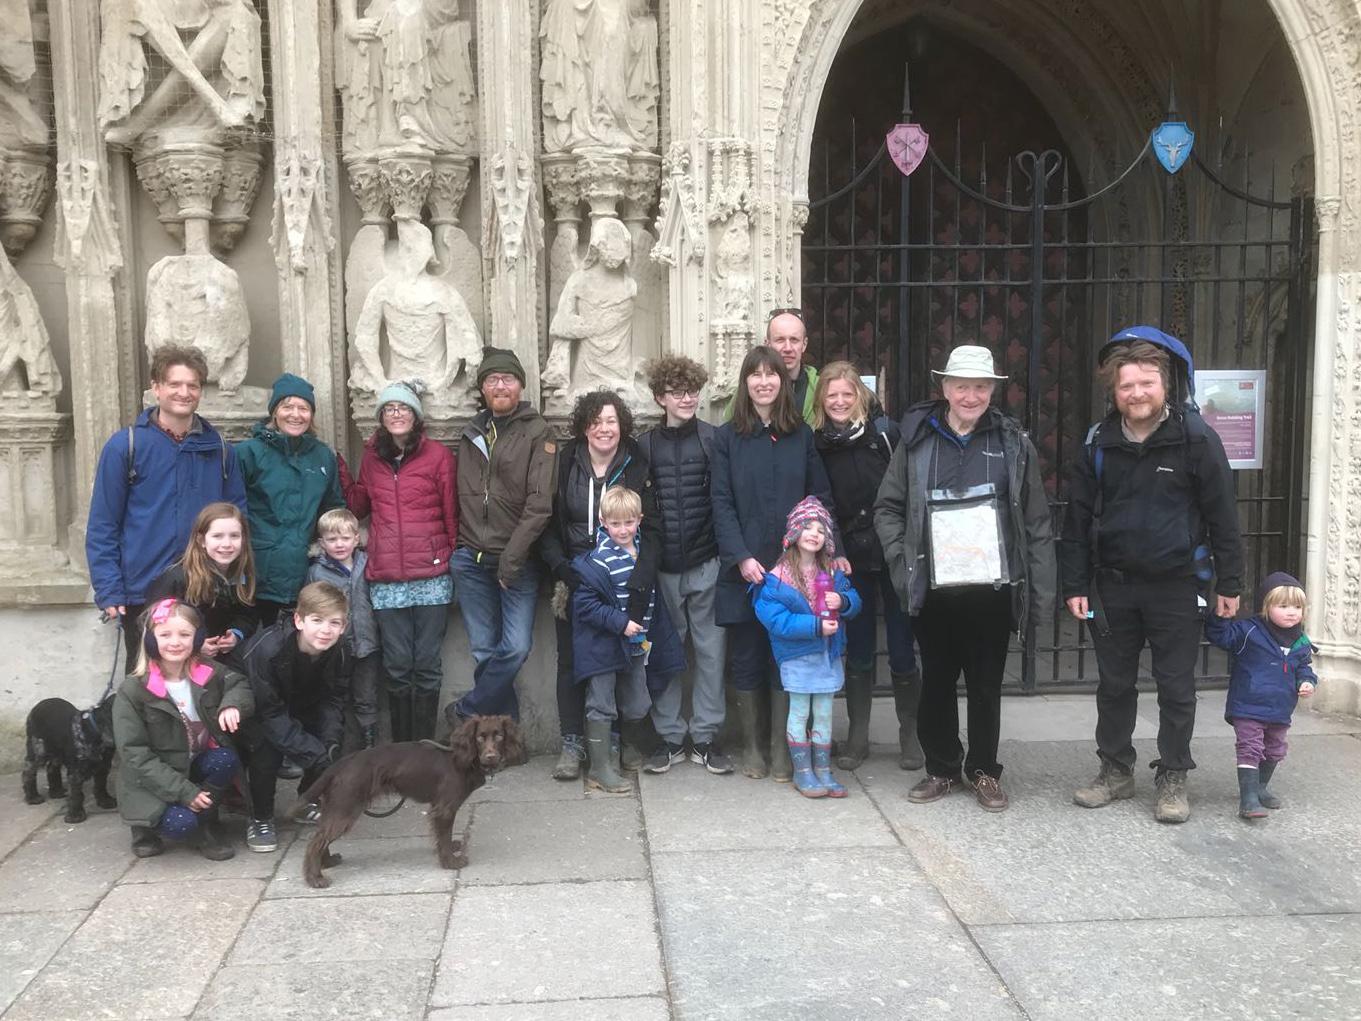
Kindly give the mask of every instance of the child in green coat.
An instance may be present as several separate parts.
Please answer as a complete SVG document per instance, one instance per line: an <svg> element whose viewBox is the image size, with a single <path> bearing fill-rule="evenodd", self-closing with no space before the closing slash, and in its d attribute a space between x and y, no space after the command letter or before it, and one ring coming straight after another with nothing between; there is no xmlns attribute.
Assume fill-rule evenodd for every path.
<svg viewBox="0 0 1361 1021"><path fill-rule="evenodd" d="M202 617L193 607L174 599L164 599L148 609L138 669L124 680L116 694L113 712L114 735L119 757L118 798L121 815L132 827L134 855L145 858L163 853L166 838L194 845L209 860L226 860L235 855L216 825L222 798L241 770L231 737L255 706L247 679L200 655L206 635Z"/></svg>

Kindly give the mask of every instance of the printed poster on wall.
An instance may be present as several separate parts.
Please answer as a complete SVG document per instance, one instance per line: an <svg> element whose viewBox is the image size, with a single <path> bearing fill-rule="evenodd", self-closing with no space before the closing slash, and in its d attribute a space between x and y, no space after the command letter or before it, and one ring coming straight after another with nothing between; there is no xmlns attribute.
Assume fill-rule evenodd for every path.
<svg viewBox="0 0 1361 1021"><path fill-rule="evenodd" d="M1196 370L1195 375L1196 395L1204 419L1220 437L1232 469L1259 469L1263 467L1262 452L1265 412L1266 370Z"/></svg>

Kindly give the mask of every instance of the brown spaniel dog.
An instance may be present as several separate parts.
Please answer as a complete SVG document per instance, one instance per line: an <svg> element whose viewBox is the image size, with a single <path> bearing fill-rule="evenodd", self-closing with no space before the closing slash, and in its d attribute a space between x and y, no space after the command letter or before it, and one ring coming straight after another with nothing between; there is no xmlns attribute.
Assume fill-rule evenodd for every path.
<svg viewBox="0 0 1361 1021"><path fill-rule="evenodd" d="M502 766L521 763L524 753L519 727L509 716L476 716L465 721L452 733L448 747L425 741L392 743L356 752L333 764L301 798L306 802L317 802L322 814L304 858L303 875L310 887L325 888L331 884L321 870L340 863L340 855L329 853L330 844L347 832L374 798L388 792L431 806L429 815L441 868L459 869L468 863L462 846L452 838L455 815L468 796Z"/></svg>

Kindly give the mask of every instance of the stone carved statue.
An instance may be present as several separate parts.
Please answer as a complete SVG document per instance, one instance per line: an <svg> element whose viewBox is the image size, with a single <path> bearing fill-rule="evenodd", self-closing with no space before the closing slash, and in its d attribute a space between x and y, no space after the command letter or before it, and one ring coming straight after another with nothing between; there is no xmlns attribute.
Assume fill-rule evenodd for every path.
<svg viewBox="0 0 1361 1021"><path fill-rule="evenodd" d="M568 152L591 146L619 149L654 149L658 139L657 106L660 86L657 24L647 0L547 0L540 32L542 43L541 79L545 153Z"/></svg>
<svg viewBox="0 0 1361 1021"><path fill-rule="evenodd" d="M55 396L62 391L63 381L52 355L49 336L32 290L14 268L4 250L0 247L0 402L9 396L20 395L27 398Z"/></svg>
<svg viewBox="0 0 1361 1021"><path fill-rule="evenodd" d="M545 391L559 393L609 387L631 397L635 382L635 362L632 350L632 329L638 286L628 273L633 244L628 229L616 218L601 218L593 225L590 245L583 263L567 280L549 330L552 343L541 381Z"/></svg>
<svg viewBox="0 0 1361 1021"><path fill-rule="evenodd" d="M368 293L353 336L354 364L350 379L350 390L375 395L389 380L420 379L425 382L432 406L457 406L467 402L467 394L454 388L461 369L466 371L464 391L480 365L482 346L480 334L464 301L455 288L431 270L435 247L429 229L416 221L398 221L399 246L391 269Z"/></svg>
<svg viewBox="0 0 1361 1021"><path fill-rule="evenodd" d="M34 43L46 37L46 20L31 9L32 0L0 0L0 145L5 148L24 147L47 148L48 130L44 117L38 112L31 89L37 72Z"/></svg>
<svg viewBox="0 0 1361 1021"><path fill-rule="evenodd" d="M223 395L234 395L240 390L247 370L250 327L248 307L238 276L230 267L205 252L164 257L151 267L147 280L147 316L145 342L149 355L165 343L198 346L204 355L209 369L208 381Z"/></svg>
<svg viewBox="0 0 1361 1021"><path fill-rule="evenodd" d="M713 273L715 287L714 322L747 324L751 315L751 302L754 291L754 279L752 269L752 246L749 216L744 212L737 212L729 220L714 250Z"/></svg>
<svg viewBox="0 0 1361 1021"><path fill-rule="evenodd" d="M437 153L472 152L476 146L475 85L471 61L472 35L469 21L460 17L460 0L336 0L337 16L336 62L338 83L345 105L344 152L347 158L371 154L381 148L409 144Z"/></svg>
<svg viewBox="0 0 1361 1021"><path fill-rule="evenodd" d="M237 128L259 120L265 113L264 78L261 55L261 22L252 0L102 0L102 34L99 61L100 86L99 119L109 143L130 145L152 127ZM171 67L148 97L149 69L146 44L151 46Z"/></svg>

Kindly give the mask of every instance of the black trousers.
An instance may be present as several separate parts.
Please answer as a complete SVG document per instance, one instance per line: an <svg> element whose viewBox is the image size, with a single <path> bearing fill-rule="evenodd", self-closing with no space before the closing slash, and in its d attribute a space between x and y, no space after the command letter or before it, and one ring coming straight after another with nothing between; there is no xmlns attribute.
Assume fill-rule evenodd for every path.
<svg viewBox="0 0 1361 1021"><path fill-rule="evenodd" d="M930 590L913 627L921 655L922 688L916 724L928 774L952 778L962 771L971 778L978 770L999 779L1003 770L997 759L1000 731L1001 689L1011 630L1011 593L1009 587L966 586ZM966 687L968 756L959 738L957 683L962 671Z"/></svg>
<svg viewBox="0 0 1361 1021"><path fill-rule="evenodd" d="M772 689L782 688L778 667L774 658L768 630L757 620L727 626L729 670L735 689L739 691L760 690L768 686Z"/></svg>
<svg viewBox="0 0 1361 1021"><path fill-rule="evenodd" d="M261 740L246 752L245 763L251 803L250 809L252 818L265 820L273 818L275 809L275 795L279 769L285 758L284 754L267 740ZM324 765L305 769L297 789L300 794L308 789L325 771Z"/></svg>
<svg viewBox="0 0 1361 1021"><path fill-rule="evenodd" d="M1096 583L1109 632L1103 636L1097 627L1090 627L1100 675L1097 697L1098 720L1095 732L1099 755L1130 770L1137 760L1131 738L1136 724L1138 662L1145 643L1149 646L1159 706L1158 765L1171 770L1195 769L1190 750L1196 706L1194 669L1203 628L1203 613L1198 604L1198 587L1194 578L1153 581L1113 581L1099 578Z"/></svg>
<svg viewBox="0 0 1361 1021"><path fill-rule="evenodd" d="M583 735L585 731L585 698L587 684L577 684L573 678L572 622L555 618L557 658L556 693L561 736Z"/></svg>

